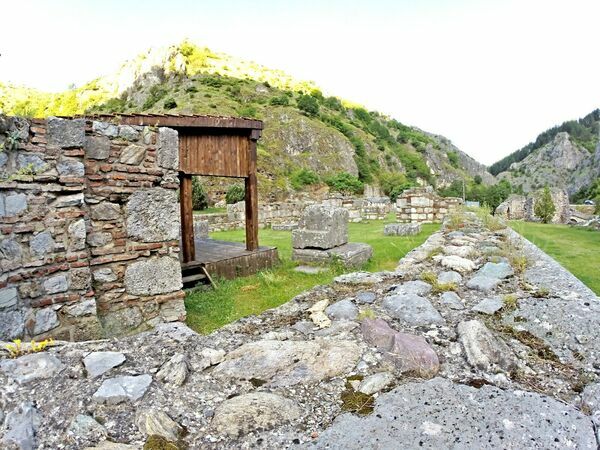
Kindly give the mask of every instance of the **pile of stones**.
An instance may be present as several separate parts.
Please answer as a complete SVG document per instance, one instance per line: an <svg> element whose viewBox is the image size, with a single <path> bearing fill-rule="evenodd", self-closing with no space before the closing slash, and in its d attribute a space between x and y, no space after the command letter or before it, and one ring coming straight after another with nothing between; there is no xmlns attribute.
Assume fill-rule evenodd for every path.
<svg viewBox="0 0 600 450"><path fill-rule="evenodd" d="M234 322L207 336L198 335L182 324L161 324L153 331L122 339L75 343L60 342L47 351L10 359L4 354L0 360L0 446L11 449L55 448L138 449L145 445L170 445L162 448L399 448L565 448L598 449L600 421L600 299L546 254L508 229L491 232L474 216L467 213L458 227L455 220L403 258L394 272L356 272L337 277L330 286L318 286L275 309Z"/></svg>
<svg viewBox="0 0 600 450"><path fill-rule="evenodd" d="M349 217L347 209L326 205L311 205L305 209L297 228L292 231L292 260L304 263L329 263L335 260L348 267L359 267L370 259L373 252L372 247L364 243L348 243L348 225Z"/></svg>

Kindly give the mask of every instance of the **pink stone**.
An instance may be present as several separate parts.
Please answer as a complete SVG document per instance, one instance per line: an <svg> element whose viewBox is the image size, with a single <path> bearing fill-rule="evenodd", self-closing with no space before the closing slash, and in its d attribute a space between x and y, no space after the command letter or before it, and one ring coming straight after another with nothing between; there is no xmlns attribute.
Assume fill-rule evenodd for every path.
<svg viewBox="0 0 600 450"><path fill-rule="evenodd" d="M395 365L401 373L409 373L424 378L432 378L439 372L439 360L436 353L423 337L405 333L398 332L391 328L385 320L381 319L364 319L361 324L361 330L366 341L384 352L385 356L393 361Z"/></svg>

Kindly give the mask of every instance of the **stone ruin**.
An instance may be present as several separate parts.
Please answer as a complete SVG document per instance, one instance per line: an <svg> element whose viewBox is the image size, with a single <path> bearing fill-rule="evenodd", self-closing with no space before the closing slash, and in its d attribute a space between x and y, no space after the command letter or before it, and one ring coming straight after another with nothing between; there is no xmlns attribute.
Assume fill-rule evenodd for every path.
<svg viewBox="0 0 600 450"><path fill-rule="evenodd" d="M150 328L161 322L184 320L185 316L179 256L180 223L178 197L178 133L171 129L121 125L84 119L49 118L45 120L0 117L0 336L4 340L52 337L67 340L79 340L126 334Z"/></svg>
<svg viewBox="0 0 600 450"><path fill-rule="evenodd" d="M446 215L458 206L462 204L462 199L453 197L444 198L438 195L431 186L407 189L396 199L396 216L398 221L404 223L418 222L421 223L428 223L441 222Z"/></svg>
<svg viewBox="0 0 600 450"><path fill-rule="evenodd" d="M370 245L362 243L348 243L348 223L349 217L347 209L320 204L322 205L311 205L306 208L298 224L298 228L292 231L292 259L299 262L310 263L329 263L337 259L346 266L360 266L371 258L373 252Z"/></svg>
<svg viewBox="0 0 600 450"><path fill-rule="evenodd" d="M542 190L539 190L526 196L516 194L512 194L503 202L497 207L494 214L509 220L539 221L540 219L536 216L534 211L536 199L541 195ZM555 223L564 224L568 223L571 217L571 209L568 196L565 190L557 188L550 188L552 200L556 209L555 213L550 223Z"/></svg>
<svg viewBox="0 0 600 450"><path fill-rule="evenodd" d="M208 335L199 335L181 323L162 323L153 330L124 338L89 342L58 342L45 351L13 359L0 347L0 437L1 449L110 449L131 450L145 448L194 449L303 448L320 449L423 448L598 449L600 420L600 298L542 251L510 229L488 230L475 214L465 212L462 224L448 223L402 259L395 271L348 273L335 278L331 284L316 286L278 307L236 321Z"/></svg>
<svg viewBox="0 0 600 450"><path fill-rule="evenodd" d="M401 224L395 223L393 224L386 224L384 227L384 236L405 236L414 235L418 234L421 230L421 223L403 223Z"/></svg>

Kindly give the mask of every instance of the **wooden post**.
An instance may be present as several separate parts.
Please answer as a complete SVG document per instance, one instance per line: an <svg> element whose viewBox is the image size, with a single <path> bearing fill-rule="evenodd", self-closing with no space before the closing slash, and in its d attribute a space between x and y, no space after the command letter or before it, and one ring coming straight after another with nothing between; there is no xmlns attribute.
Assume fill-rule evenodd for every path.
<svg viewBox="0 0 600 450"><path fill-rule="evenodd" d="M186 263L195 260L195 246L193 220L192 189L192 177L191 175L180 172L180 202L181 222L182 246L183 262Z"/></svg>
<svg viewBox="0 0 600 450"><path fill-rule="evenodd" d="M250 142L248 160L248 175L245 179L245 203L246 225L246 247L248 251L252 251L257 250L259 246L258 237L258 204L257 177L256 173L257 169L257 141L260 137L260 130L252 130L250 137Z"/></svg>

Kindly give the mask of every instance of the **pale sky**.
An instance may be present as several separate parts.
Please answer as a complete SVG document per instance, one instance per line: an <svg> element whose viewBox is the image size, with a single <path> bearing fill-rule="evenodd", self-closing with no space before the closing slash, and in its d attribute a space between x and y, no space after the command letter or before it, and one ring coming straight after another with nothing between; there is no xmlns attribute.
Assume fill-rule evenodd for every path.
<svg viewBox="0 0 600 450"><path fill-rule="evenodd" d="M326 93L364 104L369 109L378 110L406 123L448 137L460 148L487 165L533 140L540 131L569 119L581 117L600 106L600 0L402 0L262 1L108 0L98 1L68 0L2 1L2 24L0 28L0 80L48 90L62 90L72 83L78 85L117 69L122 62L151 47L176 43L187 37L201 45L288 72L297 78L315 81Z"/></svg>

